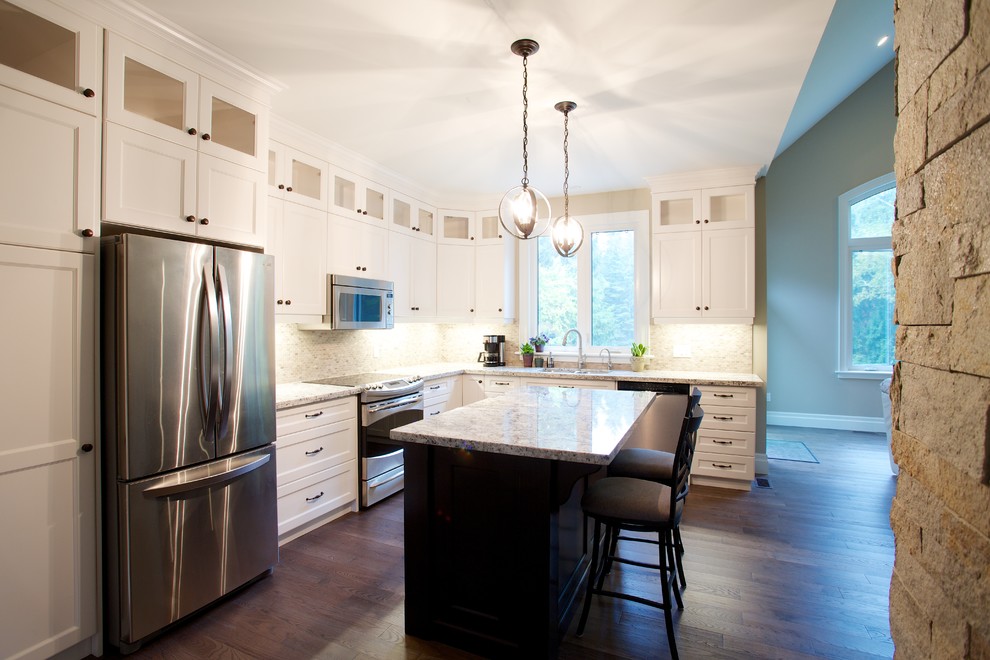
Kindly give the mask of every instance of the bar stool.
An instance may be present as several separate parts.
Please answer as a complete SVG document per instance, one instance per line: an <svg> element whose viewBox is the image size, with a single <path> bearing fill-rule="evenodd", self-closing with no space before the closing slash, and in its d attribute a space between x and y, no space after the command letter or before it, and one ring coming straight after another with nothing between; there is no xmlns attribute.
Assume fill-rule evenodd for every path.
<svg viewBox="0 0 990 660"><path fill-rule="evenodd" d="M673 488L674 467L674 454L666 451L642 448L621 449L609 466L607 472L608 476L636 478L657 482ZM672 531L673 544L676 551L674 558L681 590L686 588L686 579L682 564L684 548L678 524ZM700 403L702 393L696 386L688 398L687 415ZM614 543L625 540L655 544L657 542L650 539L615 535ZM696 434L691 437L692 453L696 438ZM614 544L611 550L614 555L615 549Z"/></svg>
<svg viewBox="0 0 990 660"><path fill-rule="evenodd" d="M704 412L697 404L685 418L675 452L673 487L653 481L624 477L607 477L598 481L587 490L582 499L582 508L585 514L594 520L592 561L588 579L585 600L577 632L578 637L584 634L593 594L624 599L659 608L664 612L669 649L673 658L678 658L674 633L670 592L672 588L679 609L684 607L675 580L673 532L680 521L688 490L688 480L694 444L691 440L700 425ZM661 603L635 595L604 589L604 580L613 562L658 569L660 573ZM658 564L651 564L615 556L615 541L620 531L657 533ZM605 537L600 533L605 525Z"/></svg>

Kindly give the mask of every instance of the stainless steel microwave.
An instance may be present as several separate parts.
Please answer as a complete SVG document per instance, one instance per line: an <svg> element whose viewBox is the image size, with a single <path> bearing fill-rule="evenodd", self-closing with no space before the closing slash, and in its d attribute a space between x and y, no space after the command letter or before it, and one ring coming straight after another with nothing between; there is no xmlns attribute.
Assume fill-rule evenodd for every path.
<svg viewBox="0 0 990 660"><path fill-rule="evenodd" d="M348 329L352 330L371 329L388 329L394 327L394 302L393 282L340 275L328 275L328 309L332 329Z"/></svg>

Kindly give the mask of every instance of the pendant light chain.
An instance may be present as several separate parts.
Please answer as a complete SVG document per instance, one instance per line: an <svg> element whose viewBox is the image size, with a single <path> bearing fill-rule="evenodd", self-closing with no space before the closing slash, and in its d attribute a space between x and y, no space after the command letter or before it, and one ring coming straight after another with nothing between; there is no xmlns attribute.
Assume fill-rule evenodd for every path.
<svg viewBox="0 0 990 660"><path fill-rule="evenodd" d="M563 187L564 201L564 213L563 217L569 217L569 206L568 191L569 169L568 142L568 126L569 112L564 112L564 138L563 142L565 171Z"/></svg>
<svg viewBox="0 0 990 660"><path fill-rule="evenodd" d="M529 185L528 174L528 100L527 96L528 86L528 56L523 54L523 85L522 89L523 103L523 175L521 183L524 188Z"/></svg>

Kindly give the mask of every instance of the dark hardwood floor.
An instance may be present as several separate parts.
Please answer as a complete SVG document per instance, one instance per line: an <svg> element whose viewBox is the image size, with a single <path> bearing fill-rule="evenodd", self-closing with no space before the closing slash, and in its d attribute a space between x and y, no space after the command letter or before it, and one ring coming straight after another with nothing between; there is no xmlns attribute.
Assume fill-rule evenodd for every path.
<svg viewBox="0 0 990 660"><path fill-rule="evenodd" d="M769 487L743 492L692 486L682 524L688 587L684 593L684 610L674 612L678 647L682 658L891 658L894 652L888 625L888 589L893 560L893 538L888 519L896 479L890 474L884 435L771 427L769 437L804 441L820 464L770 460ZM273 574L152 641L128 658L138 659L267 658L471 658L469 654L404 635L402 498L401 494L365 513L349 515L282 547L280 563ZM561 646L560 658L664 658L669 656L661 612L636 603L595 598L584 637L575 637L576 616ZM618 565L610 578L614 585L657 599L660 593L653 571ZM626 543L628 555L654 552L647 545Z"/></svg>

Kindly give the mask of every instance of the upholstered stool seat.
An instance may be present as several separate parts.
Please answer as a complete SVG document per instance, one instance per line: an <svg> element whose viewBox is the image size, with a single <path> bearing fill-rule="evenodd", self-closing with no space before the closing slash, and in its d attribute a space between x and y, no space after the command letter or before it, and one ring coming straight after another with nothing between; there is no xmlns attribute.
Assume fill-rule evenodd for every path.
<svg viewBox="0 0 990 660"><path fill-rule="evenodd" d="M626 477L668 483L673 479L674 453L659 450L640 448L622 449L608 466L608 475Z"/></svg>

